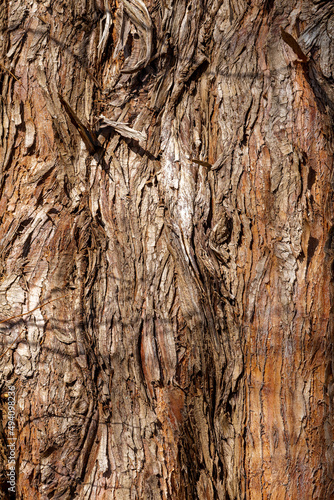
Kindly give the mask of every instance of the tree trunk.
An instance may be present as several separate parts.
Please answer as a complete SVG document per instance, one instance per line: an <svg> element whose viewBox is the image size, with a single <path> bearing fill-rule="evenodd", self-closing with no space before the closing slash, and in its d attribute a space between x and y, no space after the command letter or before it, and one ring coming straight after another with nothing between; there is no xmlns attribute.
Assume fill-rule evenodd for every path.
<svg viewBox="0 0 334 500"><path fill-rule="evenodd" d="M333 466L333 281L334 239L333 212L334 2L316 0L214 0L196 1L90 0L33 2L14 0L1 9L1 226L1 318L14 317L1 328L2 498L14 497L8 487L8 391L15 386L16 464L16 499L228 499L334 499Z"/></svg>

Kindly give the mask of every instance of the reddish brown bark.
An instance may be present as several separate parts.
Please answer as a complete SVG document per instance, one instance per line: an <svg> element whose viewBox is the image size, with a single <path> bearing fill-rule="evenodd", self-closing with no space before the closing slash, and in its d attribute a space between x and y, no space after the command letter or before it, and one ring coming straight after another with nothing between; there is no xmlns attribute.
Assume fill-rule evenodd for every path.
<svg viewBox="0 0 334 500"><path fill-rule="evenodd" d="M333 186L333 6L331 2L271 1L144 2L137 0L28 3L21 0L7 5L0 14L3 28L1 43L1 193L0 206L1 318L25 314L2 327L2 420L6 427L6 386L16 386L17 436L17 498L144 499L329 499L333 497L332 344ZM5 499L8 428L1 429L2 494Z"/></svg>

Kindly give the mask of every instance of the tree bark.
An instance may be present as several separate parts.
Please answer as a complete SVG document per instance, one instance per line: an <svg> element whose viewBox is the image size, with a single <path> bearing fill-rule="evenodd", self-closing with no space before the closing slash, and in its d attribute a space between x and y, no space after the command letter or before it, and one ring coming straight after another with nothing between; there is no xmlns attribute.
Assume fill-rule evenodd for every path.
<svg viewBox="0 0 334 500"><path fill-rule="evenodd" d="M0 209L1 319L12 317L1 329L2 498L8 498L7 471L8 425L6 390L16 386L16 498L93 499L327 499L334 498L333 469L333 229L334 3L320 0L213 0L181 2L132 0L12 1L1 10L1 190Z"/></svg>

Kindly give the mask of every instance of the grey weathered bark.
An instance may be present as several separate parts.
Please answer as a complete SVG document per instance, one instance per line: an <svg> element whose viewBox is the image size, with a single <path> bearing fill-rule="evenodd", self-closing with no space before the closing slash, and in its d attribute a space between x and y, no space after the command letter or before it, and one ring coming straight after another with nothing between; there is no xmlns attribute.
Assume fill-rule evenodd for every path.
<svg viewBox="0 0 334 500"><path fill-rule="evenodd" d="M174 2L133 0L11 1L1 9L1 228L1 318L24 314L45 302L44 306L2 326L2 389L15 384L17 401L17 498L200 499L333 498L333 430L332 307L333 215L332 194L334 5L329 1L239 0ZM6 498L6 430L2 432L2 491ZM6 397L2 397L2 416L6 425Z"/></svg>

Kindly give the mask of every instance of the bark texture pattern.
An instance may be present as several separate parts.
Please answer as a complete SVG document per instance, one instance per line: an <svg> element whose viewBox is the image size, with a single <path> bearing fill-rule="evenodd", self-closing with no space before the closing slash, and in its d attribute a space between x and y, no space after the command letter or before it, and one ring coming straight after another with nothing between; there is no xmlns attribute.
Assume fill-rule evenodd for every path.
<svg viewBox="0 0 334 500"><path fill-rule="evenodd" d="M1 385L17 388L17 498L144 499L333 499L333 377L332 356L333 168L334 58L334 7L331 1L243 0L122 0L30 1L14 0L1 10L1 93L0 319L25 313L52 299L60 299L2 326ZM2 430L3 496L6 490L6 431ZM6 402L1 400L4 428Z"/></svg>

